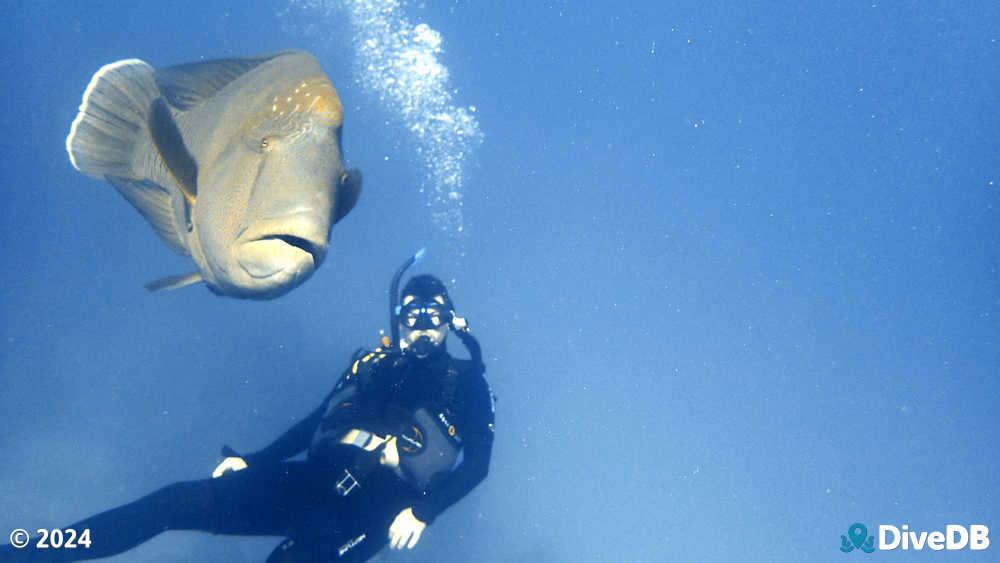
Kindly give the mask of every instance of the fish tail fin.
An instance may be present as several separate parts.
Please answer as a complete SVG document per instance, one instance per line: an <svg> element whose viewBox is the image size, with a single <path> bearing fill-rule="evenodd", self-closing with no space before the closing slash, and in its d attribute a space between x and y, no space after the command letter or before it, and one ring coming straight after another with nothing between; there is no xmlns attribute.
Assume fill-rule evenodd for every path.
<svg viewBox="0 0 1000 563"><path fill-rule="evenodd" d="M140 59L126 59L105 65L95 73L84 93L81 105L66 140L66 147L72 166L86 175L99 179L111 176L137 179L135 160L142 144L148 143L149 135L148 114L153 101L160 96L154 77L154 68Z"/></svg>

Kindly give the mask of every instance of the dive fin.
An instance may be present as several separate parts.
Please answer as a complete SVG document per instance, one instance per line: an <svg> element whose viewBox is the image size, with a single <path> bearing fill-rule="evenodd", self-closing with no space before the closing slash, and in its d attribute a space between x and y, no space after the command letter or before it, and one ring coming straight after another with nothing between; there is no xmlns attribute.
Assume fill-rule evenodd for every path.
<svg viewBox="0 0 1000 563"><path fill-rule="evenodd" d="M171 276L145 284L145 288L152 292L177 289L200 282L204 281L199 271L195 271L190 273Z"/></svg>
<svg viewBox="0 0 1000 563"><path fill-rule="evenodd" d="M165 188L149 181L141 181L111 176L106 178L140 213L151 225L155 231L169 248L179 254L187 256L190 252L186 245L183 231L176 221L170 194Z"/></svg>
<svg viewBox="0 0 1000 563"><path fill-rule="evenodd" d="M138 59L127 59L105 65L95 73L84 93L81 105L66 140L66 148L72 165L81 172L97 179L112 176L135 178L141 176L135 170L136 153L146 140L147 113L151 103L160 95L154 79L154 70L150 65Z"/></svg>
<svg viewBox="0 0 1000 563"><path fill-rule="evenodd" d="M362 187L362 176L360 170L355 168L343 174L337 188L335 207L333 219L333 224L342 219L347 213L353 209L359 199Z"/></svg>
<svg viewBox="0 0 1000 563"><path fill-rule="evenodd" d="M149 130L155 146L170 173L177 182L187 201L189 210L193 206L197 195L197 163L186 147L180 131L172 116L169 108L163 98L157 98L151 104L148 121Z"/></svg>
<svg viewBox="0 0 1000 563"><path fill-rule="evenodd" d="M203 62L178 65L156 71L155 78L157 84L171 106L185 110L198 106L237 79L263 63L280 56L296 52L296 50L285 50L264 55L212 60Z"/></svg>

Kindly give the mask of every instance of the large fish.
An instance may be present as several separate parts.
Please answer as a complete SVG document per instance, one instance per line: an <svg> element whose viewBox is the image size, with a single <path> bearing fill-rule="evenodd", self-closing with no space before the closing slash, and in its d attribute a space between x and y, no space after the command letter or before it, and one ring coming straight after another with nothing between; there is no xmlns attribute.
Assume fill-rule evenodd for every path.
<svg viewBox="0 0 1000 563"><path fill-rule="evenodd" d="M82 173L111 183L146 218L168 247L192 258L199 270L147 284L151 290L176 288L202 281L216 294L265 300L285 294L309 277L326 257L330 228L354 207L362 185L358 171L345 172L340 143L343 106L315 57L303 51L289 50L264 55L206 61L156 70L138 58L106 64L91 79L65 144L73 166Z"/></svg>

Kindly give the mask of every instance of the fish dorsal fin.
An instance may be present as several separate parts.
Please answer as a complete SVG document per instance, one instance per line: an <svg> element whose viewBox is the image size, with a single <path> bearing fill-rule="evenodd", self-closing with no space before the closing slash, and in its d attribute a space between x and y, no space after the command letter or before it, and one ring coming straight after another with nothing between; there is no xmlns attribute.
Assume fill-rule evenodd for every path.
<svg viewBox="0 0 1000 563"><path fill-rule="evenodd" d="M145 285L146 289L152 292L177 289L190 285L204 281L199 271L195 271L189 273L170 276L151 282Z"/></svg>
<svg viewBox="0 0 1000 563"><path fill-rule="evenodd" d="M353 209L359 199L362 187L362 176L360 170L355 168L343 174L338 185L336 196L335 209L335 213L333 219L333 224L342 219L347 213Z"/></svg>
<svg viewBox="0 0 1000 563"><path fill-rule="evenodd" d="M151 225L167 246L177 253L185 256L190 255L181 227L176 222L170 193L162 187L152 182L135 180L112 176L108 176L107 180L136 208Z"/></svg>
<svg viewBox="0 0 1000 563"><path fill-rule="evenodd" d="M197 195L197 182L198 168L195 160L186 147L182 135L163 98L157 98L152 104L149 112L148 123L151 137L158 152L170 173L176 181L186 198L189 212L193 206Z"/></svg>
<svg viewBox="0 0 1000 563"><path fill-rule="evenodd" d="M196 63L182 64L155 71L155 79L158 87L171 105L181 110L186 110L198 106L234 81L263 63L283 55L297 51L287 50L263 55L212 60Z"/></svg>

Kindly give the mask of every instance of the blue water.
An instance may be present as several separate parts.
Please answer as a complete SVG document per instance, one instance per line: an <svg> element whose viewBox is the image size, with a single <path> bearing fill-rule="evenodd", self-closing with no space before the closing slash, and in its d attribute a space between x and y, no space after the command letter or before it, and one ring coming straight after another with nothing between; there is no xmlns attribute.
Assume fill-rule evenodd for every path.
<svg viewBox="0 0 1000 563"><path fill-rule="evenodd" d="M381 561L694 561L997 560L1000 547L1000 383L1000 11L995 2L712 4L688 7L657 2L442 3L318 2L223 3L192 1L124 6L111 1L6 3L2 48L0 237L4 280L0 287L0 530L58 526L136 498L168 483L208 476L224 443L245 451L260 448L318 405L355 348L373 344L386 324L386 289L392 272L414 249L430 247L421 269L453 282L452 296L482 342L497 402L497 439L488 480L438 519L411 553L382 553ZM275 302L249 302L217 297L199 286L152 296L142 284L189 270L111 187L73 171L63 141L91 74L108 61L137 56L156 66L269 51L296 46L316 53L345 102L345 159L366 174L361 202L333 231L330 255L311 280ZM991 526L989 551L840 553L840 537L855 522L931 531L953 524ZM262 561L279 540L171 531L115 561ZM384 77L408 78L412 88L392 89ZM359 47L378 36L375 54Z"/></svg>

